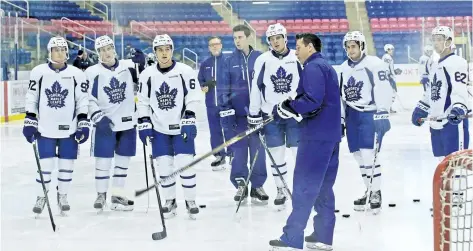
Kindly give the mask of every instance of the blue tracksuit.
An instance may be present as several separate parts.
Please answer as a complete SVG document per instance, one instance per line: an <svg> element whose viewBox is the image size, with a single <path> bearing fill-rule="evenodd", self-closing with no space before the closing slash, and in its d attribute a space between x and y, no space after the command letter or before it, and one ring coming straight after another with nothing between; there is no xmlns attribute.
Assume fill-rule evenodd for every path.
<svg viewBox="0 0 473 251"><path fill-rule="evenodd" d="M293 190L292 211L283 230L284 232L280 239L291 247L302 249L304 240L304 231L313 206L317 214L314 218L314 230L312 234L319 243L332 244L335 221L335 200L332 188L334 184L338 170L339 144L341 140L341 107L340 93L337 74L320 53L315 53L306 60L297 91L297 97L289 103L290 107L305 118L300 123L300 135L304 136L300 138L296 161L293 183Z"/></svg>
<svg viewBox="0 0 473 251"><path fill-rule="evenodd" d="M209 81L216 81L217 83L214 88L210 88L206 95L205 101L207 110L207 115L210 133L210 141L212 149L213 149L224 143L224 137L222 128L220 122L218 98L217 98L221 91L221 88L223 84L222 77L223 70L225 61L225 57L221 54L218 57L212 56L208 58L201 64L198 76L199 83L203 86L205 86L205 83ZM215 155L226 156L225 150L224 150Z"/></svg>
<svg viewBox="0 0 473 251"><path fill-rule="evenodd" d="M221 95L219 95L220 110L234 109L236 117L236 125L231 128L225 128L225 135L228 139L248 129L247 116L249 112L249 98L252 79L254 76L254 63L261 52L253 50L251 46L249 56L245 56L243 52L239 50L235 50L226 60L224 70L222 77L223 82ZM261 145L258 136L254 134L246 138L239 141L232 146L232 150L234 155L230 177L231 182L237 187L235 179L241 177L246 179L248 175L248 148L250 152L250 164L256 154L256 150L259 149L258 156L250 180L254 188L262 187L267 177L264 148Z"/></svg>

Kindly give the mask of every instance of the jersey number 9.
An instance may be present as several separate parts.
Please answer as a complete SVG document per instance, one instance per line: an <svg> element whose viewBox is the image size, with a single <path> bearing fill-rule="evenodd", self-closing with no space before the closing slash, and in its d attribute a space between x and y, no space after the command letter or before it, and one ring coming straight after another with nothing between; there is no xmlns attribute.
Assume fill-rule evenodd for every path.
<svg viewBox="0 0 473 251"><path fill-rule="evenodd" d="M462 82L460 83L466 84L465 80L466 78L466 74L464 73L459 72L455 72L455 81L458 82Z"/></svg>
<svg viewBox="0 0 473 251"><path fill-rule="evenodd" d="M88 91L89 86L89 82L88 80L85 82L81 83L81 91L85 93Z"/></svg>

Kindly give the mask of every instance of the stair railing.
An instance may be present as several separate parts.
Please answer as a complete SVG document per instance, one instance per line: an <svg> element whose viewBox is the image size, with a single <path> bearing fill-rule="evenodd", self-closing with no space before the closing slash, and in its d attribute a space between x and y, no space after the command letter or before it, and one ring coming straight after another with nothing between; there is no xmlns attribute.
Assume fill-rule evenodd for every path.
<svg viewBox="0 0 473 251"><path fill-rule="evenodd" d="M198 57L197 53L196 53L193 51L187 48L183 48L182 53L182 61L188 60L195 64L195 70L198 70ZM193 54L195 57L195 61L187 56L186 57L186 52Z"/></svg>
<svg viewBox="0 0 473 251"><path fill-rule="evenodd" d="M21 0L24 1L26 4L26 8L24 8L20 6L10 2L6 0L3 0L1 1L12 6L18 9L22 10L26 12L26 17L29 18L29 2L26 0Z"/></svg>
<svg viewBox="0 0 473 251"><path fill-rule="evenodd" d="M75 34L81 35L83 38L83 47L86 48L86 39L91 40L89 41L95 42L96 36L97 38L96 30L81 24L68 18L64 17L62 17L61 20L61 28L65 29ZM83 33L79 32L68 26L66 25L71 23L79 26L84 28L85 29L90 31L94 36L93 38L89 37L84 31Z"/></svg>
<svg viewBox="0 0 473 251"><path fill-rule="evenodd" d="M87 0L83 0L83 8L86 8L87 6L93 9L93 10L103 14L104 15L105 15L107 21L109 20L109 16L108 5L104 4L103 2L96 0L91 0L90 2ZM102 10L94 6L93 3L97 3L105 7L105 11Z"/></svg>

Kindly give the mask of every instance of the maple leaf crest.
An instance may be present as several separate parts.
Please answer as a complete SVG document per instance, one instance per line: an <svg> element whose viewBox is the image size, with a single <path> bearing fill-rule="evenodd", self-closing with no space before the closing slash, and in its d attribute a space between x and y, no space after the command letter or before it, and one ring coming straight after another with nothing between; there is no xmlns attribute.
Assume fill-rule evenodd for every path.
<svg viewBox="0 0 473 251"><path fill-rule="evenodd" d="M176 107L176 97L178 92L176 88L175 88L171 90L170 89L169 85L165 82L163 82L163 83L159 89L160 90L155 92L158 104L159 109L168 111L168 110L173 108Z"/></svg>
<svg viewBox="0 0 473 251"><path fill-rule="evenodd" d="M280 94L289 93L291 90L291 84L293 79L293 75L292 73L286 76L287 72L286 71L283 67L279 67L277 71L276 70L276 75L271 75L270 78L273 84L275 93L282 93Z"/></svg>
<svg viewBox="0 0 473 251"><path fill-rule="evenodd" d="M432 82L430 88L431 86L431 100L433 101L437 101L441 98L440 95L440 91L442 84L441 80L438 80L437 82L437 74L435 74Z"/></svg>
<svg viewBox="0 0 473 251"><path fill-rule="evenodd" d="M58 81L55 81L51 88L51 89L46 88L45 92L47 97L47 106L57 109L65 106L65 100L68 94L68 89L62 90L62 86L60 85Z"/></svg>
<svg viewBox="0 0 473 251"><path fill-rule="evenodd" d="M114 77L112 77L110 81L110 87L106 86L103 88L106 94L108 95L110 103L115 104L123 102L125 99L125 97L126 83L124 82L120 84L118 80Z"/></svg>
<svg viewBox="0 0 473 251"><path fill-rule="evenodd" d="M355 78L354 77L350 77L348 80L347 84L343 86L344 91L345 95L346 101L352 102L360 100L362 98L361 95L361 91L364 83L361 81L356 82Z"/></svg>

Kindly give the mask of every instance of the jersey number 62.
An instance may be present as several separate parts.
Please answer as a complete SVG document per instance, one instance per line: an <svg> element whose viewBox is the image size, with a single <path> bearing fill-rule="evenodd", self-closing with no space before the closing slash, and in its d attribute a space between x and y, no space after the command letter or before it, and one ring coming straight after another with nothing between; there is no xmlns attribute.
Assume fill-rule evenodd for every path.
<svg viewBox="0 0 473 251"><path fill-rule="evenodd" d="M465 80L467 75L464 73L459 72L455 72L455 80L456 82L460 82L464 84L466 84Z"/></svg>

